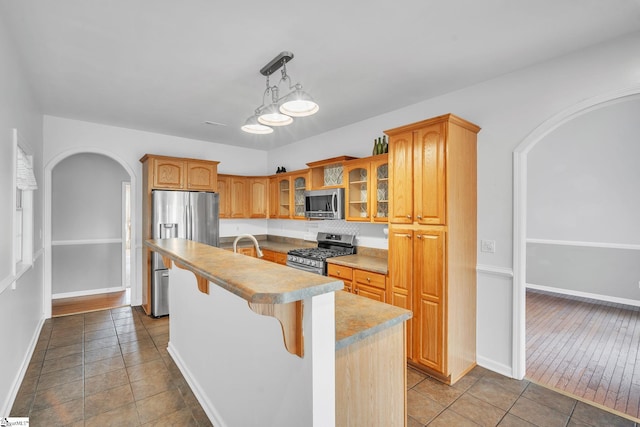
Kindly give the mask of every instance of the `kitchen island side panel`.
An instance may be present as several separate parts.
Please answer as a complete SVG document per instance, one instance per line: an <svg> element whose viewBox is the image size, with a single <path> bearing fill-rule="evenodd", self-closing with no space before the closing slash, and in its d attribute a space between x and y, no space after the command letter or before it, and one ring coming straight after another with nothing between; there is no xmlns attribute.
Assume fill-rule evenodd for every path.
<svg viewBox="0 0 640 427"><path fill-rule="evenodd" d="M290 426L335 426L335 334L334 293L328 293L304 300L304 330L305 352L303 359L290 353L285 348L280 324L275 318L255 314L249 307L247 301L213 284L208 295L198 291L194 273L174 267L170 271L171 282L170 297L171 317L169 351L215 426L262 426L267 425Z"/></svg>

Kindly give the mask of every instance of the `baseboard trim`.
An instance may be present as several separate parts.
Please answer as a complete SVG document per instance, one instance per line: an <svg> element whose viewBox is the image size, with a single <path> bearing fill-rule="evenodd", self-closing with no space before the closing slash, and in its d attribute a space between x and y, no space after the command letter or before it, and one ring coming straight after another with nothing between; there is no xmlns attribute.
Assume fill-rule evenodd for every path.
<svg viewBox="0 0 640 427"><path fill-rule="evenodd" d="M205 394L197 381L186 366L177 349L169 341L167 349L168 352L178 367L206 414L213 425L221 427L227 427L227 425L224 421L215 407Z"/></svg>
<svg viewBox="0 0 640 427"><path fill-rule="evenodd" d="M60 293L52 294L52 299L58 299L75 297L95 295L99 294L116 292L123 291L126 289L124 286L120 286L116 287L104 288L89 290L77 291L64 293Z"/></svg>
<svg viewBox="0 0 640 427"><path fill-rule="evenodd" d="M640 301L636 300L610 296L570 290L559 288L526 283L526 288L565 295L587 298L596 300L615 303L632 306L640 307Z"/></svg>
<svg viewBox="0 0 640 427"><path fill-rule="evenodd" d="M486 358L480 355L476 355L476 361L477 365L505 376L510 378L514 378L513 374L513 370L511 366L505 365L494 361L488 358Z"/></svg>
<svg viewBox="0 0 640 427"><path fill-rule="evenodd" d="M8 416L14 403L23 380L36 347L40 334L45 321L44 317L41 318L29 345L26 356L23 361L12 384L6 401L0 407L0 413L3 416Z"/></svg>

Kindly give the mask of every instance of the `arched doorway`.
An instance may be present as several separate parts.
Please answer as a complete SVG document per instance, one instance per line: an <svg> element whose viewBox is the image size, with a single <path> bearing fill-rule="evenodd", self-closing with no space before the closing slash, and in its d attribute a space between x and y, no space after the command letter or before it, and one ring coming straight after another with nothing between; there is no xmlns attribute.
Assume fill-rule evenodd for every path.
<svg viewBox="0 0 640 427"><path fill-rule="evenodd" d="M61 277L70 287L61 291L78 292L78 285L73 285L84 266L76 271L68 266L78 254L89 257L86 263L97 262L98 256L116 262L113 258L118 257L124 261L126 247L121 238L125 231L120 221L130 217L129 236L130 242L135 242L135 216L132 209L135 204L136 181L134 172L126 163L113 154L104 150L83 148L64 152L49 161L45 168L45 208L44 247L45 253L43 306L45 317L52 317L51 306L53 293L60 294L61 289L54 289L54 272L58 281ZM99 219L93 231L90 217L92 209L100 209L100 206L82 207L83 200L79 197L75 200L72 196L61 194L54 202L54 185L53 172L57 165L74 164L77 170L84 161L112 164L111 169L121 170L115 189L116 193L108 197L121 208L121 193L124 189L124 182L128 182L130 198L128 206L129 212L116 211L116 217L110 225ZM99 195L90 195L93 187L96 193L102 192L100 183L92 179L89 172L85 171L84 182L78 184L85 198L93 199L88 203L99 204ZM93 293L103 291L110 286L104 283L122 283L126 278L126 271L121 271L118 265L117 272L118 279L101 277L91 276L86 278L87 282L95 280ZM131 251L129 276L131 280L131 302L139 301L139 286L136 279L136 250ZM53 208L71 210L79 219L73 222L59 215L54 224ZM60 183L73 182L73 177L63 177ZM76 226L82 232L78 233L70 229ZM54 270L54 251L58 264ZM114 243L116 249L121 248L119 252L114 252ZM64 207L68 199L70 207ZM79 292L93 292L85 289Z"/></svg>
<svg viewBox="0 0 640 427"><path fill-rule="evenodd" d="M526 371L526 354L525 350L526 324L526 248L527 206L527 156L533 147L555 129L577 117L592 111L640 94L640 85L588 99L559 113L539 126L516 147L513 160L514 174L513 196L514 202L514 231L513 259L514 271L512 357L513 377L519 379L524 378Z"/></svg>

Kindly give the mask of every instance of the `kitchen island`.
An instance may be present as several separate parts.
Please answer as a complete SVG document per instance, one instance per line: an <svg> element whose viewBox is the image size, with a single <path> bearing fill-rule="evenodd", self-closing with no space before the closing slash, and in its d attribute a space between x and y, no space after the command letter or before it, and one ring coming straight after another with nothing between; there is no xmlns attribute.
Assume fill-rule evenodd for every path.
<svg viewBox="0 0 640 427"><path fill-rule="evenodd" d="M412 314L408 311L338 291L344 286L341 281L305 272L182 239L146 241L148 247L179 267L171 269L169 294L171 315L169 351L215 426L256 425L300 426L367 425L404 426L406 422L406 368L404 323Z"/></svg>

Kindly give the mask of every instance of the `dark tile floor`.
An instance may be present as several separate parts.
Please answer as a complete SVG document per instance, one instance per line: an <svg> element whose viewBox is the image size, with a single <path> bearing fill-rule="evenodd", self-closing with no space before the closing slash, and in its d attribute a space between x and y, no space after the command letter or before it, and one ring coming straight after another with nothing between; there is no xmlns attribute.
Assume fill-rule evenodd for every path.
<svg viewBox="0 0 640 427"><path fill-rule="evenodd" d="M145 316L140 308L127 307L49 319L45 323L28 369L11 412L11 416L29 416L31 426L66 426L149 425L212 426L166 349L169 336L169 318L155 319ZM407 372L408 391L407 396L408 427L429 426L636 426L635 422L610 413L529 382L510 379L478 367L453 386L444 385L411 368Z"/></svg>
<svg viewBox="0 0 640 427"><path fill-rule="evenodd" d="M29 416L31 426L97 426L118 425L123 426L150 425L212 426L180 372L166 350L169 334L169 318L154 319L144 315L140 308L125 307L115 309L55 318L46 321L26 374L11 411L11 416Z"/></svg>
<svg viewBox="0 0 640 427"><path fill-rule="evenodd" d="M452 386L447 386L411 368L407 372L408 393L407 398L408 427L437 426L501 426L505 427L522 426L560 427L603 426L622 426L637 427L635 422L582 402L525 380L521 381L508 378L480 367L476 368Z"/></svg>

